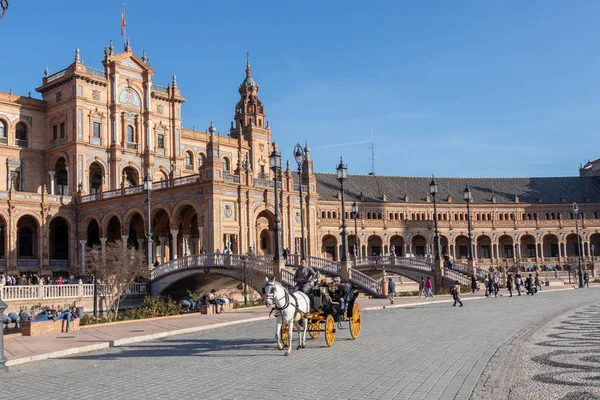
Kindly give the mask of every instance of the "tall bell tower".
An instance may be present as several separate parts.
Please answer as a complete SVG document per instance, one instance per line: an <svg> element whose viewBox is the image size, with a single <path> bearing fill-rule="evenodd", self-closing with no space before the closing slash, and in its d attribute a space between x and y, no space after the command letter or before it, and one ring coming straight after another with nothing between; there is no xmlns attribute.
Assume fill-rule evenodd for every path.
<svg viewBox="0 0 600 400"><path fill-rule="evenodd" d="M235 116L235 131L239 131L240 126L245 132L245 128L249 127L266 128L267 126L265 119L264 108L263 104L258 97L259 87L252 77L249 56L247 52L246 76L239 88L240 100L236 105Z"/></svg>

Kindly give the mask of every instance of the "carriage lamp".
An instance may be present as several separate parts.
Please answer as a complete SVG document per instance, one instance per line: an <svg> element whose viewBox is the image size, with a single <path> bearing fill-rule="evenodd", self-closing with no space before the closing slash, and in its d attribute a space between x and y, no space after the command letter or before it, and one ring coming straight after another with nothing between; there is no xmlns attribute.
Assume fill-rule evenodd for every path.
<svg viewBox="0 0 600 400"><path fill-rule="evenodd" d="M342 185L343 185L343 181L347 178L347 167L343 162L342 157L340 157L340 162L336 169L338 182L339 180Z"/></svg>

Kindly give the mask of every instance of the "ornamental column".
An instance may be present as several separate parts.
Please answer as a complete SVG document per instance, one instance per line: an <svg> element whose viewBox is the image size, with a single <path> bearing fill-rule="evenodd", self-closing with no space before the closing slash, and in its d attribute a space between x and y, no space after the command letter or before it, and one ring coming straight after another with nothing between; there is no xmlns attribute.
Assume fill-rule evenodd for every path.
<svg viewBox="0 0 600 400"><path fill-rule="evenodd" d="M171 248L172 259L174 260L178 258L177 256L178 238L178 229L170 230L172 237L172 250Z"/></svg>

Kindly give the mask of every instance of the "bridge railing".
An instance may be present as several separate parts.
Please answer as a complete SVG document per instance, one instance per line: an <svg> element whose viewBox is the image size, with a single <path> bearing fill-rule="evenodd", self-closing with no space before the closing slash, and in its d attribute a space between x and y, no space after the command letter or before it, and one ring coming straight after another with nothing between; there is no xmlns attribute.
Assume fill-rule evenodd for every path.
<svg viewBox="0 0 600 400"><path fill-rule="evenodd" d="M350 279L351 283L368 292L374 295L379 296L381 295L381 283L378 281L359 271L354 269L350 269Z"/></svg>
<svg viewBox="0 0 600 400"><path fill-rule="evenodd" d="M471 278L455 271L445 268L444 271L444 275L445 277L454 281L458 281L461 285L468 286L472 285L471 284Z"/></svg>
<svg viewBox="0 0 600 400"><path fill-rule="evenodd" d="M467 275L470 273L470 268L467 264L457 261L453 261L452 264L452 269L455 270L459 271L464 274L468 274Z"/></svg>
<svg viewBox="0 0 600 400"><path fill-rule="evenodd" d="M84 298L93 297L94 289L94 284L65 284L63 285L12 285L10 286L0 285L0 298L6 301L27 300L56 299L67 298ZM146 283L134 283L124 291L130 295L144 295L149 293Z"/></svg>
<svg viewBox="0 0 600 400"><path fill-rule="evenodd" d="M310 267L328 275L332 275L337 276L340 272L340 266L339 262L313 256L307 256L307 265Z"/></svg>
<svg viewBox="0 0 600 400"><path fill-rule="evenodd" d="M409 268L418 269L429 272L435 268L428 259L419 257L409 257L387 256L370 256L368 257L357 257L355 260L355 266L371 266L375 265L404 267Z"/></svg>
<svg viewBox="0 0 600 400"><path fill-rule="evenodd" d="M293 277L294 279L294 273L286 269L282 269L281 274L281 282L287 285L292 286L294 285Z"/></svg>

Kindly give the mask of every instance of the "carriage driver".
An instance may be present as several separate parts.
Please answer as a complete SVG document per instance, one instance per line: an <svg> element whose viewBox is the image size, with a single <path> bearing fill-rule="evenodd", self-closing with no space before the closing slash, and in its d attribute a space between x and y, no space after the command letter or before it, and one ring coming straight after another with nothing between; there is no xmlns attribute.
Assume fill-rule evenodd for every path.
<svg viewBox="0 0 600 400"><path fill-rule="evenodd" d="M300 262L300 266L296 270L293 278L295 285L291 291L296 291L300 290L305 293L308 293L310 290L310 286L313 280L317 278L317 273L310 267L306 266L306 259L303 257Z"/></svg>

